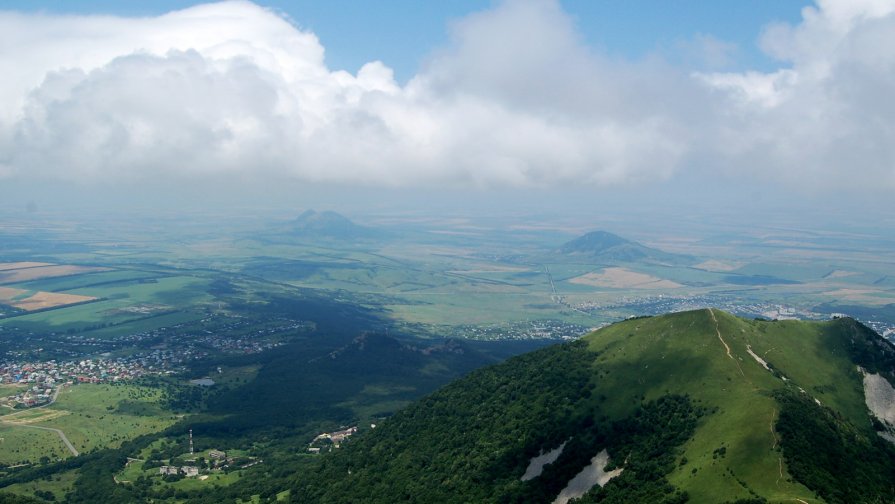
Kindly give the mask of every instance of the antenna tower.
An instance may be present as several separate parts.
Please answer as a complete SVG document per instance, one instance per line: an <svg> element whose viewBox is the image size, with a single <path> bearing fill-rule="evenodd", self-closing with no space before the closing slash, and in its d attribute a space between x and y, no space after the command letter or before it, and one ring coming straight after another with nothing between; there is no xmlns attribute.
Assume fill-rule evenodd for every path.
<svg viewBox="0 0 895 504"><path fill-rule="evenodd" d="M192 429L190 429L189 432L189 439L190 455L194 455L193 437L192 433Z"/></svg>

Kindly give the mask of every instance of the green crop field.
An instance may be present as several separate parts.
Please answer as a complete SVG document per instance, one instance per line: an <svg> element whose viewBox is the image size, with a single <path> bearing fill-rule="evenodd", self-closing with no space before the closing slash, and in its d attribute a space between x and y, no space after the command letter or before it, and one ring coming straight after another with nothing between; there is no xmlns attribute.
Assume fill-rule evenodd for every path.
<svg viewBox="0 0 895 504"><path fill-rule="evenodd" d="M148 272L137 270L114 270L109 271L85 273L69 276L36 280L14 284L15 288L55 292L61 292L92 285L134 282L143 279L159 277L157 273Z"/></svg>
<svg viewBox="0 0 895 504"><path fill-rule="evenodd" d="M171 312L165 311L159 313L155 313L139 318L124 321L115 326L105 327L90 330L83 333L93 338L104 339L114 339L124 335L153 330L172 326L173 325L198 320L204 316L202 313L188 309Z"/></svg>
<svg viewBox="0 0 895 504"><path fill-rule="evenodd" d="M452 290L441 293L435 292L406 296L412 303L387 305L396 318L410 322L437 325L472 324L492 324L504 322L556 317L561 307L551 305L549 295L519 293L481 292L465 292ZM531 305L544 306L544 308L531 308Z"/></svg>
<svg viewBox="0 0 895 504"><path fill-rule="evenodd" d="M111 284L80 288L68 291L68 293L103 298L96 302L20 316L4 320L5 324L45 331L65 331L71 329L81 330L98 326L120 324L133 320L146 318L145 314L130 309L142 305L161 305L179 308L207 302L214 298L207 293L209 279L187 276L161 278L148 282L121 284Z"/></svg>

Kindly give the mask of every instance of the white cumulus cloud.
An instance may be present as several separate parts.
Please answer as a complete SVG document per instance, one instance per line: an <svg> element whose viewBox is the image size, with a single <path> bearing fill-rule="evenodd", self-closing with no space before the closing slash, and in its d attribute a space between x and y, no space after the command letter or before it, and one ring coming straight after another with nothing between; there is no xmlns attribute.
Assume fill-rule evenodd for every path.
<svg viewBox="0 0 895 504"><path fill-rule="evenodd" d="M369 62L355 74L328 69L319 39L274 12L248 2L236 1L202 5L152 18L0 13L0 164L0 177L27 180L128 180L239 175L388 185L525 186L576 184L604 185L667 179L688 170L725 173L822 185L895 186L895 106L887 96L895 83L895 21L892 2L823 2L806 10L801 24L769 26L762 36L762 47L781 62L774 72L694 73L656 57L628 62L587 46L558 2L550 0L508 0L489 10L470 15L450 25L448 46L435 50L417 75L401 86L382 62Z"/></svg>
<svg viewBox="0 0 895 504"><path fill-rule="evenodd" d="M783 67L775 72L720 73L699 76L712 88L723 93L717 123L719 135L714 144L717 148L709 153L711 159L729 159L732 169L753 170L773 182L782 181L813 186L891 189L895 184L895 105L889 96L895 87L895 2L876 0L821 0L817 6L803 9L803 22L796 26L781 24L769 26L762 35L761 45L770 54L780 59Z"/></svg>

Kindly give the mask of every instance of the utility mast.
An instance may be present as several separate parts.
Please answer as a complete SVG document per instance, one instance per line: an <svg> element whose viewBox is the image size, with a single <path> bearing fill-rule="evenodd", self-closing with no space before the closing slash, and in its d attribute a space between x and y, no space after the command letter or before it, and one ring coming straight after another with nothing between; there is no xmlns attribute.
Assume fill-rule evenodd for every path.
<svg viewBox="0 0 895 504"><path fill-rule="evenodd" d="M192 429L190 429L189 432L189 441L190 455L193 455L194 453L193 438Z"/></svg>

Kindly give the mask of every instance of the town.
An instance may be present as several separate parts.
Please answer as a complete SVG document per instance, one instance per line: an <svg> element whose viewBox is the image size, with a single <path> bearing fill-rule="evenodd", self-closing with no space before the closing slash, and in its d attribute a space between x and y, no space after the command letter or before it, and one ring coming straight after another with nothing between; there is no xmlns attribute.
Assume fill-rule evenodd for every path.
<svg viewBox="0 0 895 504"><path fill-rule="evenodd" d="M159 374L164 372L145 367L139 359L85 359L87 360L59 362L53 360L42 362L10 363L0 364L0 382L7 384L29 385L16 393L0 400L5 406L13 408L26 408L50 404L58 392L60 387L83 383L107 383L133 379L151 373Z"/></svg>
<svg viewBox="0 0 895 504"><path fill-rule="evenodd" d="M554 320L533 320L535 321L514 322L484 326L480 325L461 325L454 328L449 337L465 339L494 341L507 340L541 340L545 339L566 340L576 339L595 328Z"/></svg>
<svg viewBox="0 0 895 504"><path fill-rule="evenodd" d="M86 355L101 355L113 352L129 354L159 361L168 365L203 358L213 352L223 354L251 354L263 352L282 344L294 335L308 332L314 329L314 324L308 321L283 318L261 319L233 314L211 314L200 320L195 320L124 335L113 339L101 338L75 332L55 333L39 333L12 325L0 326L0 335L17 339L17 348L6 352L6 357L20 360L29 359L79 359Z"/></svg>

